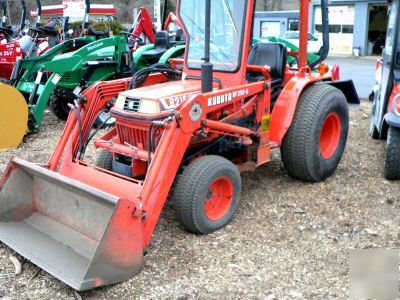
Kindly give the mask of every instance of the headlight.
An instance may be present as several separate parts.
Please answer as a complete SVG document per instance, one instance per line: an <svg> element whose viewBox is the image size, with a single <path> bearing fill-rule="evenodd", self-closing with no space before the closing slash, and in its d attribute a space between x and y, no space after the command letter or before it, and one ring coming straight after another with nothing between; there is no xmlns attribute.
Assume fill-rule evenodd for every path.
<svg viewBox="0 0 400 300"><path fill-rule="evenodd" d="M148 100L144 100L142 99L140 103L139 109L138 111L139 113L150 114L157 114L161 112L160 103L157 101Z"/></svg>
<svg viewBox="0 0 400 300"><path fill-rule="evenodd" d="M126 101L126 97L121 95L119 95L115 104L115 107L122 110L124 109L125 101Z"/></svg>
<svg viewBox="0 0 400 300"><path fill-rule="evenodd" d="M121 95L119 95L116 102L114 107L122 110L131 112L147 114L157 114L161 112L161 110L160 103L157 101L141 99L135 98L131 98Z"/></svg>

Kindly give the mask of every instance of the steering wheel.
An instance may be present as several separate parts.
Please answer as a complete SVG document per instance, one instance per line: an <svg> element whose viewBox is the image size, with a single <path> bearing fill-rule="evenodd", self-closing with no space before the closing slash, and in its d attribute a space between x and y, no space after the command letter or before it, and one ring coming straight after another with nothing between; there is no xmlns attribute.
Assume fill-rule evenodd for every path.
<svg viewBox="0 0 400 300"><path fill-rule="evenodd" d="M141 43L139 44L143 43L143 39L139 36L138 36L135 34L128 32L121 32L121 34L126 36L127 37L135 37L136 39L137 40L132 40L133 43Z"/></svg>

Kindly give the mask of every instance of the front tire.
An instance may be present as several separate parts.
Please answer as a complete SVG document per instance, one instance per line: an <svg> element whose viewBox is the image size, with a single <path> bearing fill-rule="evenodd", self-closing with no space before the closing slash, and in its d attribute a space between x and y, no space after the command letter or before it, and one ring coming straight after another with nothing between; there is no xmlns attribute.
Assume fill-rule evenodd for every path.
<svg viewBox="0 0 400 300"><path fill-rule="evenodd" d="M183 172L178 179L174 191L174 207L177 220L190 232L198 234L209 234L227 225L231 220L239 203L241 196L241 179L240 174L236 166L228 160L222 157L211 155L199 158L192 162Z"/></svg>
<svg viewBox="0 0 400 300"><path fill-rule="evenodd" d="M67 120L70 110L70 106L69 108L68 104L72 104L74 100L70 92L60 89L56 89L50 97L49 101L49 105L52 111L59 119L63 120Z"/></svg>
<svg viewBox="0 0 400 300"><path fill-rule="evenodd" d="M389 180L400 180L400 128L390 126L388 132L387 144L385 164L385 178Z"/></svg>
<svg viewBox="0 0 400 300"><path fill-rule="evenodd" d="M347 102L343 93L337 88L327 85L315 85L306 89L301 96L292 124L287 133L283 141L281 148L282 159L285 167L290 175L295 178L308 182L320 182L330 177L336 170L341 160L346 145L349 127L349 114Z"/></svg>

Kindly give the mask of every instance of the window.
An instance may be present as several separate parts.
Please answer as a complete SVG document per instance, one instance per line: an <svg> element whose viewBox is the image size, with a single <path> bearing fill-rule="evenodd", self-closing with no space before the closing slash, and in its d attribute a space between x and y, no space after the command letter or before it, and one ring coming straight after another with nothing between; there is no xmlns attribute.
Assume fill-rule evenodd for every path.
<svg viewBox="0 0 400 300"><path fill-rule="evenodd" d="M290 31L299 31L299 20L297 19L289 19L288 21L288 25L287 30Z"/></svg>
<svg viewBox="0 0 400 300"><path fill-rule="evenodd" d="M343 25L342 28L342 33L346 33L351 34L354 32L354 25Z"/></svg>
<svg viewBox="0 0 400 300"><path fill-rule="evenodd" d="M213 0L211 3L211 23L210 60L214 66L214 70L219 71L235 72L240 65L240 61L242 48L242 38L244 27L245 15L247 0ZM205 49L205 0L193 0L191 1L182 1L179 8L180 17L189 36L189 43L187 59L187 64L189 68L198 69L202 66Z"/></svg>
<svg viewBox="0 0 400 300"><path fill-rule="evenodd" d="M329 32L332 33L341 33L341 25L329 25Z"/></svg>
<svg viewBox="0 0 400 300"><path fill-rule="evenodd" d="M385 59L386 61L390 61L392 60L394 45L394 34L396 30L395 25L396 27L397 11L397 2L393 1L389 9L389 16L387 30L387 34L385 48Z"/></svg>
<svg viewBox="0 0 400 300"><path fill-rule="evenodd" d="M329 25L329 32L332 33L337 34L335 33L352 34L354 33L354 25ZM315 31L316 31L321 33L323 30L322 25L318 24L316 24L315 27Z"/></svg>

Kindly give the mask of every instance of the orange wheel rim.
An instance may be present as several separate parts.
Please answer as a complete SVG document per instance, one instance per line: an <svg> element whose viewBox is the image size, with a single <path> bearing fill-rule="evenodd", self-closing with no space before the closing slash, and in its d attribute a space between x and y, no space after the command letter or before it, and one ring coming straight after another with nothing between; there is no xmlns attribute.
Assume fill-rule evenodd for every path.
<svg viewBox="0 0 400 300"><path fill-rule="evenodd" d="M226 177L219 177L211 184L206 196L204 203L204 208L205 214L208 219L212 221L217 221L221 219L229 210L232 204L232 199L234 192L233 185L230 179Z"/></svg>
<svg viewBox="0 0 400 300"><path fill-rule="evenodd" d="M330 159L335 153L339 145L340 138L341 132L341 126L340 119L337 113L331 113L326 118L320 133L320 148L321 156L325 159Z"/></svg>

